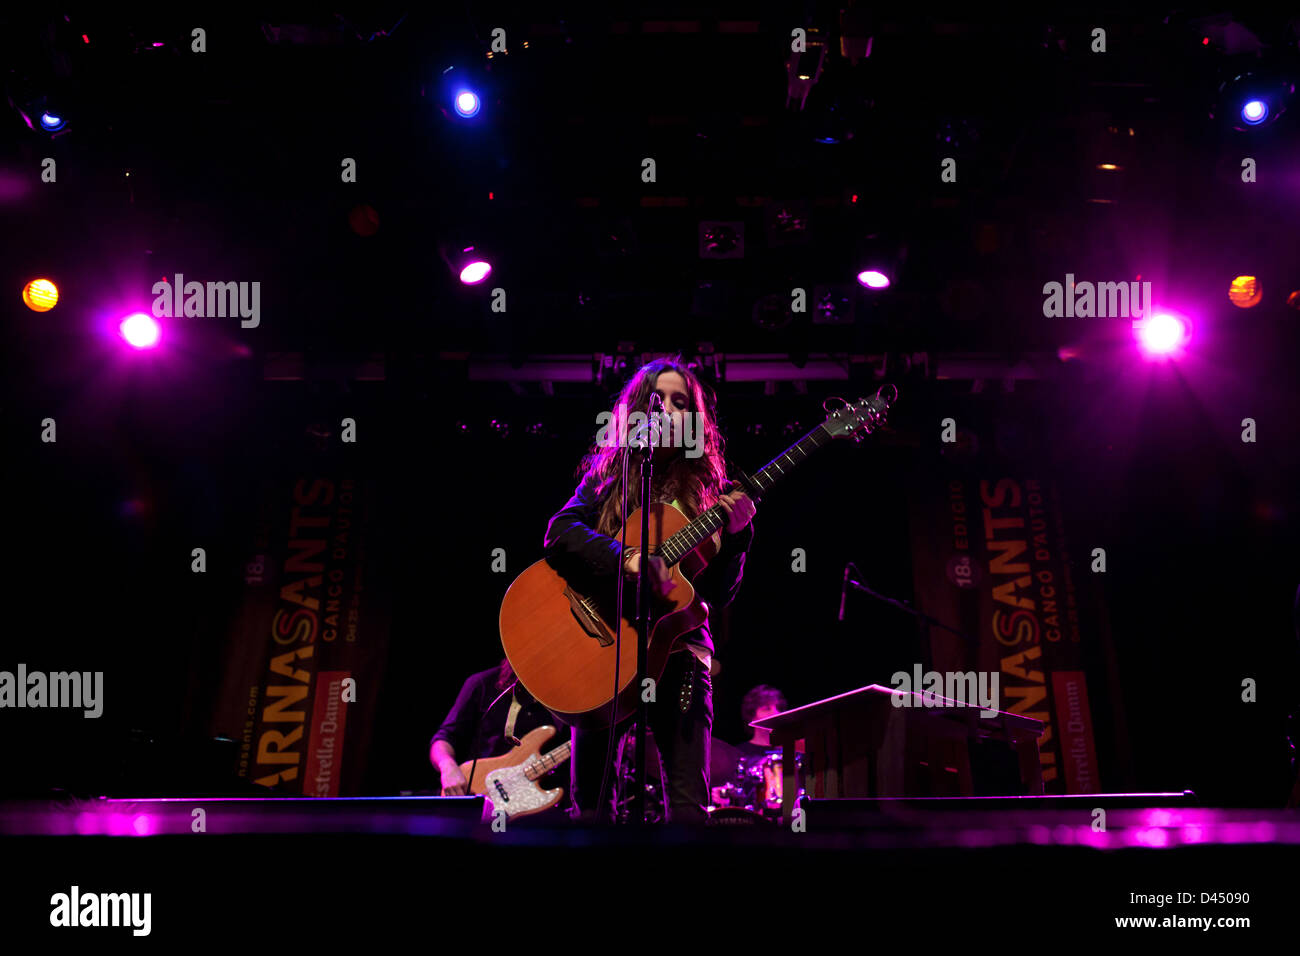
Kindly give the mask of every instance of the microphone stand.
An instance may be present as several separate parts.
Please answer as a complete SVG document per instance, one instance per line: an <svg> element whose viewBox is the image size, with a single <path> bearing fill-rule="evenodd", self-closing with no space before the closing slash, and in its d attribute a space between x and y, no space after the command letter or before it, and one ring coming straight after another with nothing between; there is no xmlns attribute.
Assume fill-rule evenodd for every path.
<svg viewBox="0 0 1300 956"><path fill-rule="evenodd" d="M846 583L886 604L893 606L915 617L921 622L923 634L928 635L930 626L935 626L948 631L966 640L971 648L977 648L977 640L969 634L959 629L951 627L933 617L918 610L907 603L880 593L850 577ZM925 640L923 649L926 671L932 668L930 642ZM854 571L859 571L851 561L847 567L852 567Z"/></svg>
<svg viewBox="0 0 1300 956"><path fill-rule="evenodd" d="M638 826L645 826L648 807L646 799L646 735L649 717L649 706L643 688L647 668L648 642L650 630L650 584L649 509L652 493L654 452L659 442L653 439L662 435L651 426L648 439L643 443L640 465L641 487L640 570L637 583L637 663L634 684L637 694L637 714L635 732L633 797L628 818ZM652 421L662 407L662 400L657 392L652 392L650 403L650 416Z"/></svg>

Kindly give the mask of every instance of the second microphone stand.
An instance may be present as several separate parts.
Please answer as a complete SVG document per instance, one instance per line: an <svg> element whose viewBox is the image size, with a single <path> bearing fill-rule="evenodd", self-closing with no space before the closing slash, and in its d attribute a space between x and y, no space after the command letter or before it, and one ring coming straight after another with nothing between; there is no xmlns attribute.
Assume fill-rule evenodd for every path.
<svg viewBox="0 0 1300 956"><path fill-rule="evenodd" d="M948 631L966 640L970 649L977 648L977 641L973 636L959 629L952 627L898 599L887 596L852 578L846 578L846 584L866 593L883 602L914 616L921 622L923 637L921 651L925 658L924 666L927 671L932 667L932 652L928 638L930 626L935 626ZM851 568L856 573L861 573L854 563L850 562L846 568Z"/></svg>

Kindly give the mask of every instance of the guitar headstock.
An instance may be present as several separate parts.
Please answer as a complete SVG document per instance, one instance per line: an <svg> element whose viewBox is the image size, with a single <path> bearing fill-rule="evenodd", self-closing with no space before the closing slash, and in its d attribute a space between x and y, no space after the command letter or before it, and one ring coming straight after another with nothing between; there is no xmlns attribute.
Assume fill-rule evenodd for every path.
<svg viewBox="0 0 1300 956"><path fill-rule="evenodd" d="M832 411L824 405L829 414L823 426L833 438L850 437L859 442L885 421L889 407L898 397L898 390L893 384L886 384L880 388L874 397L861 399L855 403L846 403Z"/></svg>

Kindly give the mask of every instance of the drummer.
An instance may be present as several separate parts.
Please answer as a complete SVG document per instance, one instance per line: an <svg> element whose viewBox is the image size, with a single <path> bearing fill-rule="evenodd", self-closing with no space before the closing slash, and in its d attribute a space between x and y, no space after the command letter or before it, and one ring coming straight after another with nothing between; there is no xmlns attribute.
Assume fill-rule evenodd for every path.
<svg viewBox="0 0 1300 956"><path fill-rule="evenodd" d="M770 730L755 728L749 741L727 750L739 759L725 779L713 779L712 785L714 805L723 806L753 802L754 770L771 751ZM776 715L787 709L787 702L781 691L768 685L757 685L746 694L742 702L742 718L747 726L753 721Z"/></svg>
<svg viewBox="0 0 1300 956"><path fill-rule="evenodd" d="M747 726L755 720L761 720L784 712L787 708L787 701L781 691L768 685L758 685L750 690L742 700L742 719ZM739 756L749 764L761 758L774 749L770 743L770 730L755 728L749 741L738 746Z"/></svg>

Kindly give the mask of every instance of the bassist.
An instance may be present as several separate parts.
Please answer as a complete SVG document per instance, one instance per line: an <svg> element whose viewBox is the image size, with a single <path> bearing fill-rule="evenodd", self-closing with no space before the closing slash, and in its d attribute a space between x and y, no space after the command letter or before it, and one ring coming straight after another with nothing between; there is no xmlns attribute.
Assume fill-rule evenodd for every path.
<svg viewBox="0 0 1300 956"><path fill-rule="evenodd" d="M432 739L429 753L430 761L440 774L440 795L445 796L461 796L467 794L467 781L459 766L462 761L500 756L510 751L516 743L506 736L512 705L518 704L512 734L518 739L537 727L557 724L552 715L531 697L521 684L509 690L515 682L515 675L508 661L504 657L498 666L470 675L463 685L453 706ZM542 781L549 786L549 776Z"/></svg>

